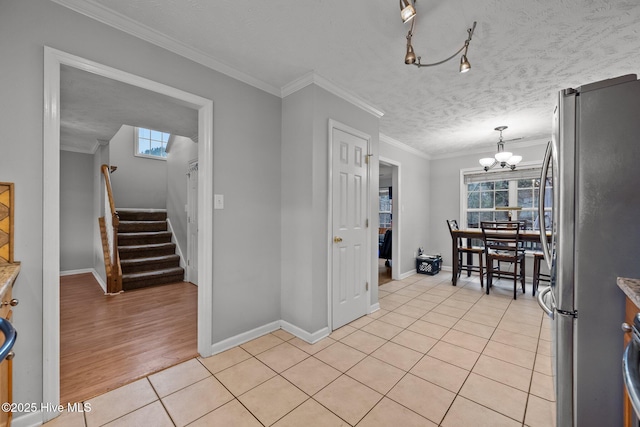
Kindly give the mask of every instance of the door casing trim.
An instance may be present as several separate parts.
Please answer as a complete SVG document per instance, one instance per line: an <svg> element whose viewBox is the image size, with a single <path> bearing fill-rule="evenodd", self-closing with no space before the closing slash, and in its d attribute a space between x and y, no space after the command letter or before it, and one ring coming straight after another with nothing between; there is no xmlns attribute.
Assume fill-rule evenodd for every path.
<svg viewBox="0 0 640 427"><path fill-rule="evenodd" d="M59 285L60 265L59 261L60 171L60 66L66 65L182 100L198 111L198 156L200 169L198 197L201 202L198 206L199 223L198 262L202 267L199 272L197 333L198 337L198 352L203 356L212 355L212 303L213 281L212 267L213 243L213 201L205 196L213 193L213 101L148 79L138 76L46 46L44 52L43 160L43 271L42 275L43 293L43 402L60 402L60 298ZM44 423L58 415L54 412L44 412L42 416Z"/></svg>

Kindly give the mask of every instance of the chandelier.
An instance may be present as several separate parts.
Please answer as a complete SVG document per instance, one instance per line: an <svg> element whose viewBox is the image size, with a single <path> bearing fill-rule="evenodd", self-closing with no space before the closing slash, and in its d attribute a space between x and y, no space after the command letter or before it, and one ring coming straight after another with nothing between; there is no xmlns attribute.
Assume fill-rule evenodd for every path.
<svg viewBox="0 0 640 427"><path fill-rule="evenodd" d="M480 159L479 162L483 167L485 171L487 171L495 166L499 164L503 168L508 166L511 170L515 169L517 164L522 160L522 156L517 155L513 155L513 153L504 150L504 144L502 132L509 127L505 126L498 126L493 130L500 131L500 136L497 145L497 152L493 158L489 157Z"/></svg>
<svg viewBox="0 0 640 427"><path fill-rule="evenodd" d="M452 55L443 60L432 63L421 63L421 56L416 57L411 42L416 17L415 0L399 0L400 3L401 17L404 23L411 21L411 25L408 33L406 37L407 41L407 49L405 57L405 64L418 66L418 68L434 66L442 64L452 59L464 50L460 60L459 72L464 73L470 70L471 66L467 58L467 51L474 31L477 23L474 21L473 26L467 30L468 36L461 48L459 49Z"/></svg>

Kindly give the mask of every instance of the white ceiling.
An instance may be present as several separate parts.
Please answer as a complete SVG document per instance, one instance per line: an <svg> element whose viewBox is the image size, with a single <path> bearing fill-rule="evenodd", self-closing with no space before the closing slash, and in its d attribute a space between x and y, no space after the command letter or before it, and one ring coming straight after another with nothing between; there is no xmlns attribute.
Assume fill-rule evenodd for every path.
<svg viewBox="0 0 640 427"><path fill-rule="evenodd" d="M397 0L268 0L188 0L54 0L61 4L149 40L279 96L287 85L311 72L346 90L384 114L380 121L380 133L435 158L453 152L495 148L497 137L496 126L508 125L504 139L521 138L524 142L549 138L552 115L557 90L640 71L640 0L418 0L413 46L424 62L438 61L456 51L462 45L473 22L478 23L467 55L472 66L470 73L458 74L458 58L437 67L419 69L403 63L408 26L401 23Z"/></svg>

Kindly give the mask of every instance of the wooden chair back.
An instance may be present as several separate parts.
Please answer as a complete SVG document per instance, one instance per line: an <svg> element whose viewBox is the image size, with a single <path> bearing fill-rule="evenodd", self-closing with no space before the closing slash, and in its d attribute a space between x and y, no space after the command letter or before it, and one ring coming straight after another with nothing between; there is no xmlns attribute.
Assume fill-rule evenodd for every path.
<svg viewBox="0 0 640 427"><path fill-rule="evenodd" d="M481 224L485 249L486 253L494 255L498 254L502 257L508 258L509 257L517 258L520 250L520 234L521 224L516 221L501 221L487 222L483 221Z"/></svg>
<svg viewBox="0 0 640 427"><path fill-rule="evenodd" d="M450 220L446 220L450 233L453 239L453 231L455 231L459 230L459 227L456 219L451 219ZM458 247L462 246L462 239L458 237Z"/></svg>

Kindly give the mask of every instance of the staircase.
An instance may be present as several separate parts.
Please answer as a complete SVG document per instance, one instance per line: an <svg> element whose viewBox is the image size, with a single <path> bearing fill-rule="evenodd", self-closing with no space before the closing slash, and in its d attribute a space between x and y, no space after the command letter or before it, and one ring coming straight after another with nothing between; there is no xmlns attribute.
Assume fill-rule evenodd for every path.
<svg viewBox="0 0 640 427"><path fill-rule="evenodd" d="M166 212L122 211L117 211L120 219L118 234L118 249L122 271L122 287L124 291L162 284L179 282L184 280L184 269L179 266L180 262L179 256L175 253L176 245L171 242L172 233L167 231Z"/></svg>

